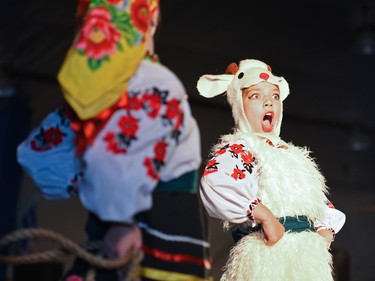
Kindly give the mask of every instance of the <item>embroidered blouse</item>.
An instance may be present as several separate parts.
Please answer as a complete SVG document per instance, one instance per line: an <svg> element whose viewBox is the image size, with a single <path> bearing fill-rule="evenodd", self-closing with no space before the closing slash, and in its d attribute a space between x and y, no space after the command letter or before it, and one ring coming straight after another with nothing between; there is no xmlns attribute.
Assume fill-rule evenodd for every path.
<svg viewBox="0 0 375 281"><path fill-rule="evenodd" d="M325 195L325 186L320 174L312 162L303 151L296 147L284 143L279 146L275 146L269 141L258 138L250 137L246 140L234 137L229 141L224 141L222 145L217 145L211 159L207 161L201 181L200 192L203 203L209 215L223 220L233 224L238 224L249 222L254 226L258 223L253 219L252 212L261 201L278 217L287 216L307 215L314 223L315 228L331 228L337 233L345 223L345 215L340 211L334 208ZM312 179L306 178L307 174L314 175Z"/></svg>
<svg viewBox="0 0 375 281"><path fill-rule="evenodd" d="M144 59L129 83L126 103L123 98L109 111L103 113L101 123L87 122L77 123L64 108L60 108L49 114L18 148L18 160L47 199L64 199L78 193L84 206L104 220L120 222L132 222L134 214L149 209L152 204L151 194L159 181L170 181L198 168L200 164L200 138L197 124L191 113L183 85L173 72L159 63ZM82 133L91 136L92 139L82 138ZM82 146L82 139L87 141Z"/></svg>

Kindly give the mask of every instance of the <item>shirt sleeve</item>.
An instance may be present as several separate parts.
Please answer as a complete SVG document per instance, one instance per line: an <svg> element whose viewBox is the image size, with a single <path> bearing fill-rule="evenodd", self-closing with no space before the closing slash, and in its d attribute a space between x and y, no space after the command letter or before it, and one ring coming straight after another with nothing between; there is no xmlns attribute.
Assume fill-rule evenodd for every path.
<svg viewBox="0 0 375 281"><path fill-rule="evenodd" d="M257 161L250 151L246 149L246 142L241 140L228 143L222 148L215 152L214 156L207 162L201 181L200 190L201 199L209 215L232 223L242 223L250 219L252 215L252 211L259 202L257 195L259 187L258 182L259 178Z"/></svg>
<svg viewBox="0 0 375 281"><path fill-rule="evenodd" d="M324 228L333 230L334 234L339 232L345 223L346 219L346 215L342 212L334 207L334 205L327 198L326 203L327 207L326 207L324 216L321 220L317 219L315 222L315 228L318 229L323 227Z"/></svg>
<svg viewBox="0 0 375 281"><path fill-rule="evenodd" d="M65 107L63 106L50 113L41 123L38 127L34 129L24 141L17 147L17 159L19 163L25 171L32 179L45 198L50 199L65 199L77 194L78 190L78 183L82 173L80 169L79 159L75 157L74 133L70 128L70 122L65 114Z"/></svg>
<svg viewBox="0 0 375 281"><path fill-rule="evenodd" d="M80 197L84 206L105 221L111 221L131 223L135 214L142 211L150 209L152 205L152 192L160 180L167 181L172 180L186 173L197 169L200 164L200 151L199 132L195 121L190 112L185 91L178 79L166 69L148 63L142 65L140 71L130 85L127 105L116 111L106 125L100 132L91 146L87 148L83 156L85 167L85 175L81 182L80 191ZM182 148L184 153L175 153ZM146 72L150 70L150 76Z"/></svg>

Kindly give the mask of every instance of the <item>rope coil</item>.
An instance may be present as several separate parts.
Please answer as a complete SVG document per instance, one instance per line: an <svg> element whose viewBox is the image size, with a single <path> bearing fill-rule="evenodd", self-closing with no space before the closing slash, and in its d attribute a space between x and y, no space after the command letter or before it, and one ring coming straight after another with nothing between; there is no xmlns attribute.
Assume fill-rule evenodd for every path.
<svg viewBox="0 0 375 281"><path fill-rule="evenodd" d="M58 260L70 253L76 255L90 264L99 268L116 269L124 266L129 263L135 264L140 262L142 258L142 254L134 255L130 253L118 259L107 259L94 255L75 242L64 236L51 230L42 228L31 228L27 229L21 229L10 233L0 238L0 248L10 243L27 238L42 238L57 242L60 246L60 248L19 256L0 256L0 263L15 264L37 263L54 260Z"/></svg>

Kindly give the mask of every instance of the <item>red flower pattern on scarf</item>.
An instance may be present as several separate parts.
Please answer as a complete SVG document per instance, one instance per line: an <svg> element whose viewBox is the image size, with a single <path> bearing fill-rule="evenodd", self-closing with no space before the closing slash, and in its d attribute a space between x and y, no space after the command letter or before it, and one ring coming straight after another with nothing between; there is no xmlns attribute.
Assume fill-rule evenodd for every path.
<svg viewBox="0 0 375 281"><path fill-rule="evenodd" d="M131 7L131 19L134 24L141 32L146 33L148 28L148 24L150 19L149 5L147 0L137 0L139 1L134 1Z"/></svg>
<svg viewBox="0 0 375 281"><path fill-rule="evenodd" d="M123 2L123 0L106 0L107 3L111 5L117 5Z"/></svg>
<svg viewBox="0 0 375 281"><path fill-rule="evenodd" d="M84 20L82 31L79 35L76 45L76 49L84 51L86 56L94 59L99 60L112 54L117 50L117 43L120 39L120 33L116 28L111 22L112 17L108 9L103 7L96 7L89 11Z"/></svg>
<svg viewBox="0 0 375 281"><path fill-rule="evenodd" d="M77 5L76 18L76 22L78 25L84 16L91 2L91 0L78 0Z"/></svg>

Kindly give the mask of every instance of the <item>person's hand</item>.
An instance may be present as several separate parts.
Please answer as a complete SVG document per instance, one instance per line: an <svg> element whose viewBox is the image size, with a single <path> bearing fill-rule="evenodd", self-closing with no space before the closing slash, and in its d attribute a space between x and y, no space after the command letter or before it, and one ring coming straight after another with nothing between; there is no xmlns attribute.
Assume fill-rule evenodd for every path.
<svg viewBox="0 0 375 281"><path fill-rule="evenodd" d="M271 246L277 243L283 236L285 232L285 228L284 227L279 221L279 220L274 217L273 218L271 217L270 219L262 222L262 226L264 234L264 242L267 246Z"/></svg>
<svg viewBox="0 0 375 281"><path fill-rule="evenodd" d="M120 258L125 256L130 252L135 253L141 251L142 245L142 236L141 231L137 225L133 224L132 225L126 224L113 224L109 229L105 236L103 240L105 249L109 257L116 258Z"/></svg>
<svg viewBox="0 0 375 281"><path fill-rule="evenodd" d="M317 233L324 238L327 242L328 248L330 248L330 246L333 240L334 236L333 232L331 230L324 228L322 228L317 230Z"/></svg>
<svg viewBox="0 0 375 281"><path fill-rule="evenodd" d="M267 246L271 246L277 243L283 236L285 232L285 228L284 227L268 208L262 204L260 204L254 209L253 214L254 218L262 224L262 226L264 234L264 242Z"/></svg>

